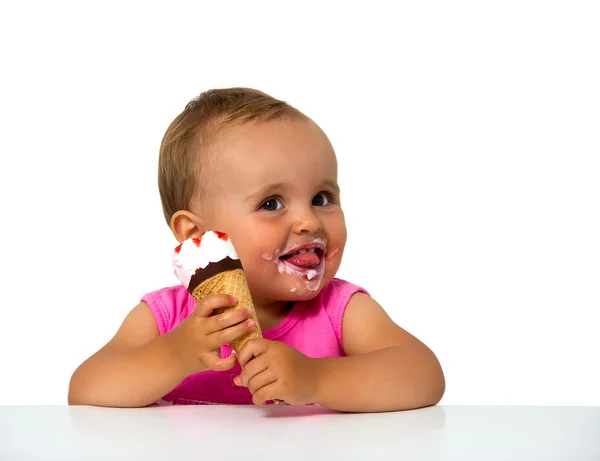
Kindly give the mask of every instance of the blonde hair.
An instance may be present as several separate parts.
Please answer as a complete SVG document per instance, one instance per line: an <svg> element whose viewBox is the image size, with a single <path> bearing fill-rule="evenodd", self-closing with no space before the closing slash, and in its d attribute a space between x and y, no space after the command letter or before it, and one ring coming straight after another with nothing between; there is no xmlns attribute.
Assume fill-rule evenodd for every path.
<svg viewBox="0 0 600 461"><path fill-rule="evenodd" d="M202 93L187 104L185 108L172 122L167 129L160 145L158 173L158 185L165 219L169 225L172 215L179 210L189 210L192 199L198 194L202 197L210 192L211 180L211 166L216 156L209 153L211 139L220 129L252 121L268 121L286 117L299 118L306 118L302 113L288 104L258 90L247 88L230 88L226 89L212 89Z"/></svg>

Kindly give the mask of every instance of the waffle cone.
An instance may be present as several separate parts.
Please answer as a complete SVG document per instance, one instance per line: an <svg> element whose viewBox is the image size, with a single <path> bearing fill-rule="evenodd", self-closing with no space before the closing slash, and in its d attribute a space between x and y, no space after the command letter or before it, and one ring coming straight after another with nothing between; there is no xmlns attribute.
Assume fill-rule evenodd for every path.
<svg viewBox="0 0 600 461"><path fill-rule="evenodd" d="M238 354L246 342L251 339L262 338L262 334L245 275L242 269L234 269L236 270L225 271L215 275L205 280L201 283L193 290L192 295L196 301L199 301L207 296L215 294L227 294L236 297L237 303L231 307L216 309L213 314L220 314L228 311L237 310L244 307L250 308L251 312L250 318L254 321L255 325L252 331L232 341L230 345Z"/></svg>

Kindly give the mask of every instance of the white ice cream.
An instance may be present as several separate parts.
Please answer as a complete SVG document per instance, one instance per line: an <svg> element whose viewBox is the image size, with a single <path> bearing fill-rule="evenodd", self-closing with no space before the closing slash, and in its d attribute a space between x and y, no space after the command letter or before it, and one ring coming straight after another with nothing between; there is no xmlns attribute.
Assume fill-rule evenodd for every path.
<svg viewBox="0 0 600 461"><path fill-rule="evenodd" d="M220 261L228 257L232 259L239 259L236 251L232 243L227 234L208 231L200 238L189 238L176 248L172 261L175 274L187 289L192 277L198 269L204 269L209 263Z"/></svg>

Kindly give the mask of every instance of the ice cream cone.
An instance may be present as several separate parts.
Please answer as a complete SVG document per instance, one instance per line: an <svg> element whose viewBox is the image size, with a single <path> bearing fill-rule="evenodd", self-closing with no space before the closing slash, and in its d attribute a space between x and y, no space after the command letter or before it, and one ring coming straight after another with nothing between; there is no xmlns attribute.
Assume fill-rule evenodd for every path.
<svg viewBox="0 0 600 461"><path fill-rule="evenodd" d="M234 296L237 300L235 306L213 310L213 315L248 307L251 312L250 317L254 322L254 328L248 333L234 340L230 344L238 354L246 342L252 339L263 338L243 267L227 233L216 231L207 231L200 237L188 238L176 248L172 260L174 272L187 290L197 302L210 295L217 294L226 294ZM274 403L279 403L279 399L274 399Z"/></svg>
<svg viewBox="0 0 600 461"><path fill-rule="evenodd" d="M236 297L237 302L234 306L213 311L213 315L246 307L251 310L250 318L254 321L255 325L251 331L243 336L231 341L232 348L238 353L248 340L256 338L262 338L262 334L244 271L241 263L233 245L227 234L216 230L206 232L200 237L188 238L175 249L172 261L175 273L185 287L195 300L199 301L207 296L214 294L228 294Z"/></svg>
<svg viewBox="0 0 600 461"><path fill-rule="evenodd" d="M237 269L233 270L229 270L218 273L200 283L191 293L195 300L199 301L207 296L215 294L227 294L236 297L237 302L234 306L215 310L213 314L218 314L246 307L251 310L250 318L254 321L255 325L252 331L234 340L230 344L235 351L239 353L245 343L251 339L262 338L262 333L258 321L249 289L245 275L242 269Z"/></svg>

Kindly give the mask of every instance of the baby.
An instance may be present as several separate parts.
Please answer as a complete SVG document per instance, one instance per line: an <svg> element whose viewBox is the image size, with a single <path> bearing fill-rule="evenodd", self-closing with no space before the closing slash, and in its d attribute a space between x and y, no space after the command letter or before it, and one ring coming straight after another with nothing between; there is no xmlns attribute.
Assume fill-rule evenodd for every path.
<svg viewBox="0 0 600 461"><path fill-rule="evenodd" d="M244 269L264 338L251 340L235 355L228 343L253 329L253 321L247 308L212 316L213 310L234 305L237 300L227 295L211 295L197 303L182 285L166 288L145 295L126 317L114 337L75 371L70 382L69 403L117 407L138 407L150 405L216 403L260 405L280 401L293 405L316 404L340 411L373 412L410 409L438 404L446 387L443 373L435 354L423 343L393 322L383 309L363 288L335 277L344 253L346 229L337 180L337 155L324 132L310 118L288 104L259 91L245 88L209 90L190 102L167 129L160 148L159 167L159 188L165 217L178 243L212 229L228 233Z"/></svg>

